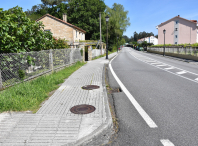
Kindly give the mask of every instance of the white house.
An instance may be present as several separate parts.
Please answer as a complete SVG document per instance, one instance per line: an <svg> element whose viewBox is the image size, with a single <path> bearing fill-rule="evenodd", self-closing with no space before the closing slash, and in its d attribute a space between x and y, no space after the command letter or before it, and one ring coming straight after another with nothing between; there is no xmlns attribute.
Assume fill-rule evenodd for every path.
<svg viewBox="0 0 198 146"><path fill-rule="evenodd" d="M155 36L151 36L149 37L143 38L138 40L137 43L140 44L145 41L148 43L154 43L152 44L157 45L158 44L158 40Z"/></svg>

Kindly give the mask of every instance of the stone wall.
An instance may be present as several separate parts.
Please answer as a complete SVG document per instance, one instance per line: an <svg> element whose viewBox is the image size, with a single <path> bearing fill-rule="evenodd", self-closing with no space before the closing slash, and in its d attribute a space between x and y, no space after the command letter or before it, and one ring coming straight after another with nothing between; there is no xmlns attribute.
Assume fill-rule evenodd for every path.
<svg viewBox="0 0 198 146"><path fill-rule="evenodd" d="M69 26L50 17L47 16L38 21L42 21L45 27L44 26L44 30L50 30L51 33L52 31L53 36L57 38L65 39L69 41L73 41L73 28Z"/></svg>
<svg viewBox="0 0 198 146"><path fill-rule="evenodd" d="M198 48L186 47L166 47L165 50L165 54L166 56L170 56L186 59L194 60L198 61ZM159 54L163 54L163 49L165 48L161 47L148 47L147 52Z"/></svg>

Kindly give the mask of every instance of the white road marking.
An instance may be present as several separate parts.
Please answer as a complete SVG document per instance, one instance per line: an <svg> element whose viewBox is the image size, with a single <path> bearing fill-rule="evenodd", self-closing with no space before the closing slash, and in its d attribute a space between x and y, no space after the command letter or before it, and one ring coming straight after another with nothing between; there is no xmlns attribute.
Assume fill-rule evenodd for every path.
<svg viewBox="0 0 198 146"><path fill-rule="evenodd" d="M109 67L114 77L120 86L123 91L129 99L133 105L145 121L148 125L150 128L156 128L158 127L155 123L144 110L135 99L130 93L124 85L117 76L114 71L111 65L111 63L116 57L112 59L109 64Z"/></svg>
<svg viewBox="0 0 198 146"><path fill-rule="evenodd" d="M198 81L198 78L194 79L197 81Z"/></svg>
<svg viewBox="0 0 198 146"><path fill-rule="evenodd" d="M166 65L155 65L158 66L168 66Z"/></svg>
<svg viewBox="0 0 198 146"><path fill-rule="evenodd" d="M179 71L181 72L177 72L177 74L184 74L188 72L183 71Z"/></svg>
<svg viewBox="0 0 198 146"><path fill-rule="evenodd" d="M162 64L159 62L155 62L157 63L150 63L153 64Z"/></svg>
<svg viewBox="0 0 198 146"><path fill-rule="evenodd" d="M172 142L167 139L163 139L161 140L160 140L163 145L166 146L175 146Z"/></svg>
<svg viewBox="0 0 198 146"><path fill-rule="evenodd" d="M174 67L168 67L170 68L165 68L166 70L175 69Z"/></svg>
<svg viewBox="0 0 198 146"><path fill-rule="evenodd" d="M198 80L191 79L183 76L176 73L174 73L170 71L167 70L172 69L177 69L185 71L188 73L195 75L197 75L198 77L198 74L193 73L189 71L188 71L175 67L172 66L169 68L161 68L154 65L152 65L152 62L151 64L146 62L144 63L146 63L153 66L158 68L170 73L178 76L186 79L192 81L196 83L198 83ZM132 54L130 53L132 56L139 60L143 62L143 61L138 58ZM166 63L160 62L161 64L165 64ZM167 66L171 66L170 65L167 64Z"/></svg>

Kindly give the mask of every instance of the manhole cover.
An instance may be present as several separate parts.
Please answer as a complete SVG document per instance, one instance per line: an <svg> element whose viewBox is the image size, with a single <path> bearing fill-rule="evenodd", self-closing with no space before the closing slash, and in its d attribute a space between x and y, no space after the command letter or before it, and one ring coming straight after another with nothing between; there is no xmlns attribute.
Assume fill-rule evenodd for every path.
<svg viewBox="0 0 198 146"><path fill-rule="evenodd" d="M82 89L89 90L101 88L99 86L95 85L85 85L87 86L83 86Z"/></svg>
<svg viewBox="0 0 198 146"><path fill-rule="evenodd" d="M90 105L84 105L86 104L82 105L78 105L71 108L70 111L75 114L87 114L92 112L95 111L95 107Z"/></svg>

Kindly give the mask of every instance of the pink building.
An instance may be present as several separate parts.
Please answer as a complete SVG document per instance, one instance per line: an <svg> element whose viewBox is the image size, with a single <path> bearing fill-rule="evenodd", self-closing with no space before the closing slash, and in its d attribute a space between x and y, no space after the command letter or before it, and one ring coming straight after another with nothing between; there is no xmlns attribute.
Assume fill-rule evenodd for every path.
<svg viewBox="0 0 198 146"><path fill-rule="evenodd" d="M178 15L178 16L175 17L171 19L166 21L167 22L162 23L156 27L158 30L158 44L164 44L164 35L163 31L164 29L166 30L165 37L165 44L180 44L191 43L189 44L197 43L198 41L198 25L197 20L188 20L183 18Z"/></svg>

